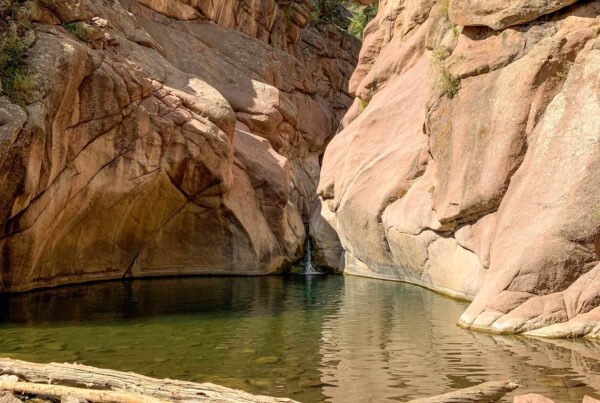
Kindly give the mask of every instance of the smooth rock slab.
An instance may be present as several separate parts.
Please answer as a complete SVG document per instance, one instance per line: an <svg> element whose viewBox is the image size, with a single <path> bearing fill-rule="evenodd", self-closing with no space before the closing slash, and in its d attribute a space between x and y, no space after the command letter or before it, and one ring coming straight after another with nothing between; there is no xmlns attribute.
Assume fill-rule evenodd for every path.
<svg viewBox="0 0 600 403"><path fill-rule="evenodd" d="M543 15L557 11L576 2L576 0L522 0L506 2L505 0L451 0L448 11L451 22L457 25L468 26L487 26L495 30L500 30L510 26L532 21Z"/></svg>
<svg viewBox="0 0 600 403"><path fill-rule="evenodd" d="M513 403L554 403L554 400L552 400L542 395L534 393L530 393L530 394L519 395L514 397Z"/></svg>

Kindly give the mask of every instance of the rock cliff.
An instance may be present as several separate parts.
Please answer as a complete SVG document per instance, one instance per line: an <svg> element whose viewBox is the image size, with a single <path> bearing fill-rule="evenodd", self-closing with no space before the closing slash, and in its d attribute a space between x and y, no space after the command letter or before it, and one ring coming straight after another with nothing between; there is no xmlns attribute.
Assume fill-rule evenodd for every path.
<svg viewBox="0 0 600 403"><path fill-rule="evenodd" d="M378 16L367 26L358 66L351 79L349 89L356 99L343 121L344 129L332 140L325 153L318 192L323 206L310 217L319 262L350 274L412 282L472 302L459 321L461 326L503 333L523 333L549 337L600 336L600 284L596 278L600 272L600 188L595 179L600 173L600 4L596 1L548 1L524 0L516 2L457 0L380 0Z"/></svg>
<svg viewBox="0 0 600 403"><path fill-rule="evenodd" d="M315 206L320 158L352 99L347 86L358 56L360 42L326 24L308 27L313 1L247 0L214 1L182 0L51 0L29 1L1 1L3 45L2 63L8 60L16 73L3 82L5 94L14 95L0 99L0 264L0 291L21 291L70 283L128 277L194 274L265 274L279 271L301 256L305 232L303 224ZM24 55L21 67L17 56Z"/></svg>
<svg viewBox="0 0 600 403"><path fill-rule="evenodd" d="M21 291L70 283L128 277L195 274L267 274L281 271L301 256L305 233L303 222L308 220L318 263L351 274L410 282L472 302L460 320L460 326L502 333L522 333L546 337L600 336L600 189L594 180L600 172L600 3L596 0L521 0L508 5L498 0L380 0L378 16L365 27L363 44L328 24L311 24L312 0L2 0L0 4L2 38L0 124L0 292Z"/></svg>

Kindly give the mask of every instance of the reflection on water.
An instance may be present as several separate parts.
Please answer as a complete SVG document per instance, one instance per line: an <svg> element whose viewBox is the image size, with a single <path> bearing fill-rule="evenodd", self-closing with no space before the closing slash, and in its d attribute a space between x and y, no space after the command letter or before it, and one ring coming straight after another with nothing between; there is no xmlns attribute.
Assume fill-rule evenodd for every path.
<svg viewBox="0 0 600 403"><path fill-rule="evenodd" d="M322 329L323 341L321 345L323 382L334 386L324 386L324 394L336 401L343 401L345 396L357 396L355 402L406 400L410 398L443 393L451 389L459 389L487 381L512 379L521 382L518 394L535 392L554 397L557 402L580 402L584 394L596 394L600 389L600 344L581 341L564 341L556 344L521 337L501 336L470 332L458 327L454 324L467 305L414 286L371 280L346 278L343 297L338 312L324 321ZM505 400L512 401L512 394Z"/></svg>
<svg viewBox="0 0 600 403"><path fill-rule="evenodd" d="M580 402L583 395L600 396L600 344L588 341L549 341L475 333L455 327L455 322L467 305L417 287L404 284L341 276L298 276L294 277L231 278L192 278L117 282L59 289L0 298L0 355L34 361L73 361L103 367L134 371L153 376L213 382L257 393L291 397L304 402L330 401L341 402L395 401L441 393L490 380L516 379L522 383L517 393L538 392L562 402Z"/></svg>

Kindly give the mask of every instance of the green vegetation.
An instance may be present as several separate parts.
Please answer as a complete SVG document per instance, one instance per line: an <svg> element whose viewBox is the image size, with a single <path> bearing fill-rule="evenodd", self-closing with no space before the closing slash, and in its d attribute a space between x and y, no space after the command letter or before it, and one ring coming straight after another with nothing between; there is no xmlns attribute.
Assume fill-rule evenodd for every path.
<svg viewBox="0 0 600 403"><path fill-rule="evenodd" d="M35 89L35 81L32 76L28 74L25 68L25 61L27 49L20 37L14 34L10 33L1 36L0 59L0 78L2 85L2 95L6 96L14 103L25 106L27 97L32 90Z"/></svg>
<svg viewBox="0 0 600 403"><path fill-rule="evenodd" d="M449 5L449 1L451 0L436 0L437 3L439 8L440 12L445 15L448 15Z"/></svg>
<svg viewBox="0 0 600 403"><path fill-rule="evenodd" d="M561 79L565 79L567 76L569 72L569 66L567 63L563 63L559 69L560 70L557 70L555 74L556 76L557 77Z"/></svg>
<svg viewBox="0 0 600 403"><path fill-rule="evenodd" d="M447 69L443 68L441 74L440 81L441 89L442 93L446 95L451 99L457 94L460 88L460 78L457 77L451 74Z"/></svg>
<svg viewBox="0 0 600 403"><path fill-rule="evenodd" d="M288 22L291 21L294 13L293 4L293 2L292 2L285 11L285 17Z"/></svg>
<svg viewBox="0 0 600 403"><path fill-rule="evenodd" d="M356 37L361 40L363 39L363 33L366 26L376 15L378 10L378 3L360 7L353 3L355 7L359 7L358 8L357 12L351 20L350 24L347 31Z"/></svg>
<svg viewBox="0 0 600 403"><path fill-rule="evenodd" d="M464 28L463 26L459 25L453 25L451 29L454 37L457 38L459 37L462 32Z"/></svg>
<svg viewBox="0 0 600 403"><path fill-rule="evenodd" d="M21 30L26 31L32 29L32 25L30 21L24 21L19 24L21 29Z"/></svg>
<svg viewBox="0 0 600 403"><path fill-rule="evenodd" d="M433 56L436 62L439 63L443 62L445 60L450 56L450 52L445 47L441 46L433 50Z"/></svg>
<svg viewBox="0 0 600 403"><path fill-rule="evenodd" d="M429 188L428 192L431 193L433 193L434 192L436 188L435 185L433 185Z"/></svg>
<svg viewBox="0 0 600 403"><path fill-rule="evenodd" d="M596 204L596 209L593 214L593 217L596 219L600 220L600 204L598 204L597 206Z"/></svg>
<svg viewBox="0 0 600 403"><path fill-rule="evenodd" d="M0 95L8 97L11 102L19 105L25 107L32 91L36 88L36 83L34 77L27 71L26 64L27 51L32 41L23 38L32 38L26 35L33 27L30 20L31 10L37 3L28 1L26 2L8 2L9 7L3 10L3 15L8 17L0 23ZM16 22L16 28L9 25Z"/></svg>
<svg viewBox="0 0 600 403"><path fill-rule="evenodd" d="M71 22L73 23L64 24L62 25L66 30L79 39L83 41L88 41L91 39L94 32L92 28L83 22Z"/></svg>
<svg viewBox="0 0 600 403"><path fill-rule="evenodd" d="M442 46L440 46L432 51L432 55L434 59L435 63L439 65L441 70L440 83L440 88L443 94L447 95L449 98L453 98L458 92L460 88L460 78L455 76L451 74L443 63L451 54L449 50Z"/></svg>
<svg viewBox="0 0 600 403"><path fill-rule="evenodd" d="M316 8L312 16L313 23L317 23L326 21L334 25L339 29L347 32L362 40L364 28L376 15L378 10L378 3L365 6L360 5L351 0L315 0Z"/></svg>
<svg viewBox="0 0 600 403"><path fill-rule="evenodd" d="M314 0L316 8L313 13L312 18L313 22L330 21L335 20L336 16L336 7L341 4L347 2L339 0Z"/></svg>
<svg viewBox="0 0 600 403"><path fill-rule="evenodd" d="M361 99L360 102L361 109L361 113L368 107L369 103L369 101L366 101Z"/></svg>

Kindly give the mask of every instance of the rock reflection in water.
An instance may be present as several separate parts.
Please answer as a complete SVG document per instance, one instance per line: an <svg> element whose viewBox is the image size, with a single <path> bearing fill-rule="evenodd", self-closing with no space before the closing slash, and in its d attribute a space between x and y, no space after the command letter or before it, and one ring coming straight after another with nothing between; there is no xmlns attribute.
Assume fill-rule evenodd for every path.
<svg viewBox="0 0 600 403"><path fill-rule="evenodd" d="M562 402L580 402L583 394L597 395L600 388L600 346L592 341L540 340L475 333L458 328L454 323L467 305L411 285L352 277L332 276L295 276L289 277L236 278L185 278L106 283L58 289L0 298L0 355L40 362L75 361L95 366L134 371L152 376L214 382L255 393L290 397L303 402L333 401L340 402L394 401L440 393L490 380L515 379L523 383L517 393L538 392Z"/></svg>
<svg viewBox="0 0 600 403"><path fill-rule="evenodd" d="M344 402L352 395L355 402L384 401L404 401L412 398L438 394L488 381L511 379L518 380L521 385L517 391L507 396L504 401L512 401L513 395L534 392L551 396L558 402L580 402L584 394L597 396L600 389L600 343L587 340L547 340L477 333L459 328L454 323L467 305L415 286L375 280L347 278L344 285L344 295L338 311L324 319L321 346L324 393L330 401Z"/></svg>

